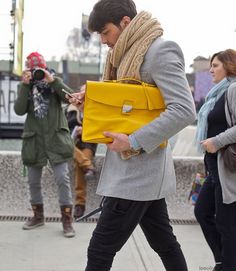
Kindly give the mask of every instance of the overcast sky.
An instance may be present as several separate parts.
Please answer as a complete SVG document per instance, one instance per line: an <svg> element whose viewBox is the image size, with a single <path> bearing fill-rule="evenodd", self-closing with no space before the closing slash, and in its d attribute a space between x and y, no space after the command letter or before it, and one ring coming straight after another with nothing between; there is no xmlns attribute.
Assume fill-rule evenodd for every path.
<svg viewBox="0 0 236 271"><path fill-rule="evenodd" d="M194 58L200 55L206 57L208 57L217 51L229 48L236 49L236 14L236 1L234 0L166 0L135 0L138 11L145 10L150 11L161 23L164 29L164 38L176 41L181 47L184 53L186 62L186 71L189 72L189 65L192 64ZM24 49L23 53L24 57L32 51L38 51L44 55L48 61L53 55L60 59L65 52L66 46L66 40L71 29L81 26L81 17L82 13L89 14L96 0L39 0L25 0L24 25ZM0 50L0 59L7 57L7 50L6 48L11 41L11 29L9 23L3 27L3 22L10 21L9 11L11 8L11 0L0 0L0 27L1 31Z"/></svg>

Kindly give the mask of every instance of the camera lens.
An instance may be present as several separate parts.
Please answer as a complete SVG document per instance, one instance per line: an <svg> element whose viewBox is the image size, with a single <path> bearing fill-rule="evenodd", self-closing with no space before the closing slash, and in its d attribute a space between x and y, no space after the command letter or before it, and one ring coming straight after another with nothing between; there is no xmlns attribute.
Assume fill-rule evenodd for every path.
<svg viewBox="0 0 236 271"><path fill-rule="evenodd" d="M36 80L42 80L45 76L45 74L43 70L41 69L37 69L33 71L33 79Z"/></svg>

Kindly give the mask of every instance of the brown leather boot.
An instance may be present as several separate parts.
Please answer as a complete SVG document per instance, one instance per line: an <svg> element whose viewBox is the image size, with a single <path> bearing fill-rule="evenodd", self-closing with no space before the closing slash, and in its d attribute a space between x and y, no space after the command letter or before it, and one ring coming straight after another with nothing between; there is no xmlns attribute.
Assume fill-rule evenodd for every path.
<svg viewBox="0 0 236 271"><path fill-rule="evenodd" d="M72 226L72 205L64 205L66 206L61 206L61 210L62 218L61 218L63 229L64 236L68 238L73 237L75 236L75 232Z"/></svg>
<svg viewBox="0 0 236 271"><path fill-rule="evenodd" d="M79 204L75 205L74 209L74 213L73 215L75 219L77 219L83 216L85 211L85 205L84 205Z"/></svg>
<svg viewBox="0 0 236 271"><path fill-rule="evenodd" d="M43 204L33 204L32 207L32 211L33 209L34 216L27 221L26 222L23 226L23 229L26 230L30 230L40 226L43 226L45 224L44 221L44 213Z"/></svg>

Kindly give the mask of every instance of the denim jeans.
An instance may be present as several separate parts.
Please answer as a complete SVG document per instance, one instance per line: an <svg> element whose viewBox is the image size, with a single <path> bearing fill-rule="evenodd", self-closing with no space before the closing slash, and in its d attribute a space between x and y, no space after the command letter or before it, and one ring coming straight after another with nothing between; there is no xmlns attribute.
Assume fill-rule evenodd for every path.
<svg viewBox="0 0 236 271"><path fill-rule="evenodd" d="M57 184L59 201L60 206L67 205L73 205L69 173L68 164L69 163L65 162L52 166L52 167L55 179ZM43 204L42 190L41 186L41 182L42 172L43 168L37 167L28 167L28 180L31 199L30 200L31 204Z"/></svg>
<svg viewBox="0 0 236 271"><path fill-rule="evenodd" d="M167 271L187 271L186 262L179 244L177 241L170 224L165 200L163 199L152 201L136 201L106 197L104 203L103 208L99 220L95 229L88 248L88 259L86 271L107 271L111 269L112 263L115 255L122 247L128 239L138 224L139 224L144 233L149 244L155 252L157 252L161 259Z"/></svg>

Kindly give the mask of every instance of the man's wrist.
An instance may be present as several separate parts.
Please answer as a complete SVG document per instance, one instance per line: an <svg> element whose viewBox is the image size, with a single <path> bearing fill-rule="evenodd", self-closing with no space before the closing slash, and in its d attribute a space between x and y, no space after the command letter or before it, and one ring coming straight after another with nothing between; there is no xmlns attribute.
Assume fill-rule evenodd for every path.
<svg viewBox="0 0 236 271"><path fill-rule="evenodd" d="M134 135L130 134L132 135L129 135L128 139L130 144L131 149L136 150L140 150L142 147L141 146L136 139Z"/></svg>

